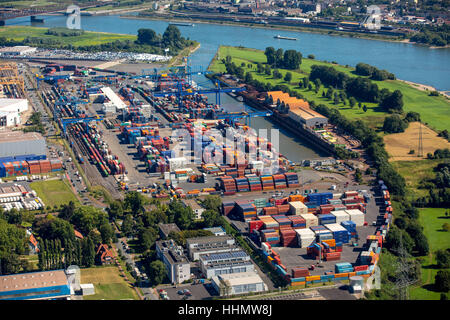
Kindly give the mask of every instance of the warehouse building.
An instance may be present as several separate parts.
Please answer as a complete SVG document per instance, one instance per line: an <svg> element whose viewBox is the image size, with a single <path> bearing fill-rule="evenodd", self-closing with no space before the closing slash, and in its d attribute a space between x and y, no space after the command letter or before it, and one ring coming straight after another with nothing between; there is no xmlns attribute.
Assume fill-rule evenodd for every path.
<svg viewBox="0 0 450 320"><path fill-rule="evenodd" d="M259 292L263 292L268 290L267 286L259 275L255 272L245 272L243 273L239 273L225 274L212 277L212 285L214 289L218 292L220 296L226 296L238 294L252 293Z"/></svg>
<svg viewBox="0 0 450 320"><path fill-rule="evenodd" d="M254 265L250 260L250 256L240 249L239 251L232 251L221 253L201 254L199 258L199 267L205 278L210 279L214 276L225 274L237 273L254 271Z"/></svg>
<svg viewBox="0 0 450 320"><path fill-rule="evenodd" d="M166 267L168 271L168 276L172 284L173 283L181 283L185 281L190 279L191 273L190 264L183 252L183 248L179 246L172 240L165 240L161 241L156 241L156 251L158 258L162 260Z"/></svg>
<svg viewBox="0 0 450 320"><path fill-rule="evenodd" d="M25 133L21 131L8 131L0 131L0 158L21 156L22 155L46 155L46 144L45 139L40 133L34 132Z"/></svg>
<svg viewBox="0 0 450 320"><path fill-rule="evenodd" d="M308 102L304 100L288 96L290 95L281 91L272 91L267 93L268 96L281 112L287 113L289 117L296 122L301 123L311 128L320 128L326 126L328 123L328 118L311 109Z"/></svg>
<svg viewBox="0 0 450 320"><path fill-rule="evenodd" d="M28 110L28 99L0 99L0 127L7 127L19 125L21 124L21 113Z"/></svg>
<svg viewBox="0 0 450 320"><path fill-rule="evenodd" d="M102 87L101 90L106 97L108 98L110 103L106 102L105 110L108 110L108 112L114 112L113 110L114 106L116 110L121 110L126 108L126 104L111 88L107 87Z"/></svg>
<svg viewBox="0 0 450 320"><path fill-rule="evenodd" d="M189 257L192 261L199 260L200 254L217 253L227 252L232 251L236 251L241 250L235 244L235 239L227 235L224 236L210 236L206 237L190 238L186 240L186 244Z"/></svg>
<svg viewBox="0 0 450 320"><path fill-rule="evenodd" d="M53 271L36 272L10 275L0 276L0 300L36 300L59 299L65 299L70 297L71 292L69 282L66 273L62 270L51 270Z"/></svg>
<svg viewBox="0 0 450 320"><path fill-rule="evenodd" d="M15 46L11 47L6 47L0 48L0 55L4 57L13 56L17 56L28 55L36 52L37 48L36 47L22 46Z"/></svg>

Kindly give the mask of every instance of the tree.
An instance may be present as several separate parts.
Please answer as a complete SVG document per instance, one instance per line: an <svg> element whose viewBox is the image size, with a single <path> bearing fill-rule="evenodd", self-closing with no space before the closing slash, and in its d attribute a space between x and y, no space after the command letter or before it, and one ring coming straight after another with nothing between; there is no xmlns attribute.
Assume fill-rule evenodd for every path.
<svg viewBox="0 0 450 320"><path fill-rule="evenodd" d="M151 262L149 268L149 278L152 282L154 286L161 284L167 275L167 270L163 262L159 260L158 260Z"/></svg>
<svg viewBox="0 0 450 320"><path fill-rule="evenodd" d="M306 57L309 59L315 59L315 56L312 54L310 54Z"/></svg>
<svg viewBox="0 0 450 320"><path fill-rule="evenodd" d="M156 45L160 42L160 38L153 29L138 29L137 43L147 45Z"/></svg>
<svg viewBox="0 0 450 320"><path fill-rule="evenodd" d="M287 50L284 52L283 63L283 67L287 69L294 70L298 69L300 66L302 58L302 54L301 53L294 50Z"/></svg>
<svg viewBox="0 0 450 320"><path fill-rule="evenodd" d="M356 103L356 99L354 97L350 97L349 100L349 104L352 109L354 107Z"/></svg>
<svg viewBox="0 0 450 320"><path fill-rule="evenodd" d="M403 242L403 246L406 251L406 252L410 253L411 252L414 245L414 242L409 235L409 234L402 230L396 227L392 227L386 237L386 248L388 248L391 252L396 253L397 253L400 247L401 242Z"/></svg>
<svg viewBox="0 0 450 320"><path fill-rule="evenodd" d="M127 214L126 213L125 218L122 223L121 229L123 233L127 236L131 236L133 234L133 230L134 222L131 214Z"/></svg>
<svg viewBox="0 0 450 320"><path fill-rule="evenodd" d="M244 82L248 84L252 82L253 81L253 77L251 73L252 72L247 72L246 71L245 76Z"/></svg>
<svg viewBox="0 0 450 320"><path fill-rule="evenodd" d="M288 72L285 74L284 80L288 83L290 83L292 79L292 73Z"/></svg>
<svg viewBox="0 0 450 320"><path fill-rule="evenodd" d="M114 200L110 205L107 210L109 217L112 221L116 221L114 220L119 217L123 217L123 211L124 213L123 206L123 205L122 201Z"/></svg>
<svg viewBox="0 0 450 320"><path fill-rule="evenodd" d="M170 47L181 48L182 46L182 41L185 40L181 37L181 33L179 30L175 25L169 24L162 36L162 42L166 47Z"/></svg>
<svg viewBox="0 0 450 320"><path fill-rule="evenodd" d="M110 242L114 235L114 231L110 223L106 221L105 221L100 225L99 229L100 235L101 233L102 243L106 243L106 244Z"/></svg>
<svg viewBox="0 0 450 320"><path fill-rule="evenodd" d="M363 111L366 112L367 112L368 109L366 105L363 106Z"/></svg>
<svg viewBox="0 0 450 320"><path fill-rule="evenodd" d="M387 110L392 110L396 111L401 112L403 108L403 96L401 92L402 91L396 90L391 94L385 95L381 101L380 102L380 106L386 109Z"/></svg>
<svg viewBox="0 0 450 320"><path fill-rule="evenodd" d="M59 215L58 216L59 218L64 219L69 221L72 217L74 213L75 209L75 205L73 201L71 201L66 205L67 204L63 204L62 208Z"/></svg>
<svg viewBox="0 0 450 320"><path fill-rule="evenodd" d="M393 115L385 118L383 126L383 131L387 133L397 133L404 132L408 125L408 124L399 117L399 115L395 114Z"/></svg>
<svg viewBox="0 0 450 320"><path fill-rule="evenodd" d="M446 248L448 249L443 249L436 251L436 259L438 268L443 269L445 269L450 268L450 249Z"/></svg>
<svg viewBox="0 0 450 320"><path fill-rule="evenodd" d="M450 271L448 270L441 270L439 271L438 271L435 277L435 289L439 292L448 292L450 289Z"/></svg>
<svg viewBox="0 0 450 320"><path fill-rule="evenodd" d="M222 203L220 196L216 195L209 195L205 197L205 198L202 202L203 207L204 207L208 210L219 210L220 207Z"/></svg>
<svg viewBox="0 0 450 320"><path fill-rule="evenodd" d="M144 251L147 250L152 249L150 248L154 245L157 238L158 233L157 232L154 228L145 228L140 231L138 235L138 241L141 247Z"/></svg>
<svg viewBox="0 0 450 320"><path fill-rule="evenodd" d="M273 75L272 74L272 71L270 65L266 65L265 68L264 73L269 76Z"/></svg>
<svg viewBox="0 0 450 320"><path fill-rule="evenodd" d="M22 264L18 256L26 253L27 247L27 242L25 234L25 230L17 227L17 226L9 224L4 220L0 218L0 274L8 274L15 273L19 272Z"/></svg>
<svg viewBox="0 0 450 320"><path fill-rule="evenodd" d="M275 53L275 67L283 67L284 59L284 50L281 48L279 48Z"/></svg>
<svg viewBox="0 0 450 320"><path fill-rule="evenodd" d="M207 227L211 227L218 226L220 223L220 216L218 212L219 211L207 209L209 210L205 210L202 214L202 216L204 220L204 226Z"/></svg>
<svg viewBox="0 0 450 320"><path fill-rule="evenodd" d="M275 62L275 49L272 47L267 47L265 50L265 55L267 60L267 64L269 65L273 65ZM266 69L267 71L267 66Z"/></svg>
<svg viewBox="0 0 450 320"><path fill-rule="evenodd" d="M83 266L88 267L90 267L94 265L95 259L95 249L93 241L88 237L82 240L82 262Z"/></svg>

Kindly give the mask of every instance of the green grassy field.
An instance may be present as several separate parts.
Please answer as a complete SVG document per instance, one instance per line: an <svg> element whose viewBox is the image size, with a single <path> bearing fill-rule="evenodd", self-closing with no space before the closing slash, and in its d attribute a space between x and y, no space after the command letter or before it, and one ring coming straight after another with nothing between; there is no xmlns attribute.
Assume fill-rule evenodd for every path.
<svg viewBox="0 0 450 320"><path fill-rule="evenodd" d="M95 295L91 295L83 297L84 300L138 300L137 294L133 288L125 282L125 281L119 274L119 269L115 266L108 266L106 267L96 267L84 269L81 269L81 283L93 283L95 288Z"/></svg>
<svg viewBox="0 0 450 320"><path fill-rule="evenodd" d="M0 6L5 7L23 8L30 7L42 7L56 4L61 2L63 1L57 1L37 0L32 1L26 0L27 1L18 0L16 1L12 1L2 2L1 1ZM68 1L64 1L68 3L70 2Z"/></svg>
<svg viewBox="0 0 450 320"><path fill-rule="evenodd" d="M79 201L65 181L59 180L50 180L48 181L37 181L30 183L30 187L37 192L38 196L41 198L45 205L51 207L55 206L59 206L62 204L66 204L70 201L72 201L78 205Z"/></svg>
<svg viewBox="0 0 450 320"><path fill-rule="evenodd" d="M43 28L23 26L5 26L0 28L0 37L4 37L8 39L12 39L18 41L23 40L28 37L36 37L46 39L56 39L66 45L71 43L74 47L83 46L98 45L100 44L113 42L116 40L136 40L138 36L128 35L85 31L83 35L77 36L62 37L46 34L48 28Z"/></svg>
<svg viewBox="0 0 450 320"><path fill-rule="evenodd" d="M444 160L428 160L407 161L395 161L391 163L395 170L398 172L405 178L407 186L408 194L415 199L415 198L422 197L428 195L428 189L419 189L418 187L420 182L424 179L429 179L434 178L435 174L432 169L438 165L438 164L444 162Z"/></svg>
<svg viewBox="0 0 450 320"><path fill-rule="evenodd" d="M446 222L450 223L450 218L445 218L445 211L450 211L450 209L438 208L426 208L420 210L420 215L419 220L424 229L424 233L428 240L430 249L430 255L424 259L421 270L422 276L422 285L410 289L410 299L431 300L438 300L440 297L440 293L433 290L434 278L439 270L436 266L435 251L442 249L450 248L450 233L442 230L442 225Z"/></svg>
<svg viewBox="0 0 450 320"><path fill-rule="evenodd" d="M225 65L220 61L227 56L231 56L236 65L246 64L244 68L246 72L250 71L254 79L266 83L270 83L274 86L280 84L286 85L299 92L308 100L313 100L318 104L323 104L329 107L338 108L343 115L351 119L359 119L363 120L373 127L380 127L387 113L380 109L376 103L360 102L368 107L367 113L357 106L351 109L348 103L345 107L342 103L335 105L333 101L321 96L322 92L326 90L323 86L317 94L312 90L300 88L298 85L299 80L307 76L310 72L313 65L323 65L332 66L339 71L343 72L351 76L357 76L354 72L354 68L306 58L303 59L299 70L291 71L293 77L291 83L287 83L282 79L275 79L271 76L257 73L255 65L251 70L247 66L248 63L266 63L266 58L263 51L253 49L223 46L221 46L217 53L217 57L211 63L210 70L214 72L225 72ZM386 81L374 81L380 89L386 88L392 91L398 89L403 93L404 111L415 111L420 113L423 121L430 127L436 130L440 130L449 129L450 117L450 102L444 97L430 97L427 92L419 90L403 82L395 80L388 80ZM280 73L284 76L289 70L279 69Z"/></svg>

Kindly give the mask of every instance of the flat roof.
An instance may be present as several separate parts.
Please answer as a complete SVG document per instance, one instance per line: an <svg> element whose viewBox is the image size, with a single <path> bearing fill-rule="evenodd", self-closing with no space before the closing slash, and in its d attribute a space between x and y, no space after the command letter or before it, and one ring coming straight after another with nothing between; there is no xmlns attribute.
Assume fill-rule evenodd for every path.
<svg viewBox="0 0 450 320"><path fill-rule="evenodd" d="M125 102L109 87L102 87L101 90L108 98L111 102L113 102L117 109L124 109L126 106Z"/></svg>
<svg viewBox="0 0 450 320"><path fill-rule="evenodd" d="M240 273L237 273L225 274L213 277L213 279L216 278L220 281L221 280L228 283L229 286L233 286L246 284L259 283L264 282L260 276L255 272L244 272Z"/></svg>
<svg viewBox="0 0 450 320"><path fill-rule="evenodd" d="M9 142L15 142L18 140L24 141L26 140L30 141L37 140L44 140L44 138L40 133L34 132L29 132L25 133L21 131L13 131L8 130L4 131L0 131L0 143Z"/></svg>
<svg viewBox="0 0 450 320"><path fill-rule="evenodd" d="M193 199L189 199L187 200L183 200L183 203L187 206L192 208L193 209L202 209L202 207Z"/></svg>
<svg viewBox="0 0 450 320"><path fill-rule="evenodd" d="M160 249L162 253L167 259L171 264L182 263L189 263L187 258L182 252L181 254L176 252L177 248L177 244L172 240L164 240L160 241L157 241L156 244Z"/></svg>
<svg viewBox="0 0 450 320"><path fill-rule="evenodd" d="M226 233L224 229L221 227L213 227L209 228L205 228L202 230L211 231L213 233L220 233L224 232Z"/></svg>
<svg viewBox="0 0 450 320"><path fill-rule="evenodd" d="M223 235L221 236L212 236L200 237L190 238L186 239L186 244L206 244L211 243L211 244L219 242L224 242L229 240L233 240L235 239L228 235Z"/></svg>
<svg viewBox="0 0 450 320"><path fill-rule="evenodd" d="M29 101L26 99L22 99L4 98L0 98L0 108L8 106L17 104L18 103L25 102Z"/></svg>
<svg viewBox="0 0 450 320"><path fill-rule="evenodd" d="M5 292L19 290L26 290L46 287L68 285L68 280L64 270L51 270L53 271L36 272L10 275L0 276L0 293Z"/></svg>

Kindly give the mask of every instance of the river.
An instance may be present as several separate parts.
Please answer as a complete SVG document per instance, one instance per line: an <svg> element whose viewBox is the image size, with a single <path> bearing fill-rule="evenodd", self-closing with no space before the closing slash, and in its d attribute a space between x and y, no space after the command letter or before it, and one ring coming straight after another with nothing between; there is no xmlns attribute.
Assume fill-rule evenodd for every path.
<svg viewBox="0 0 450 320"><path fill-rule="evenodd" d="M264 50L268 45L276 48L293 49L302 52L303 56L314 54L317 60L335 61L340 64L354 66L361 61L396 74L397 78L432 86L439 90L450 90L450 49L430 49L424 46L404 43L372 40L302 32L201 23L196 23L194 27L178 26L183 36L200 42L201 46L190 58L191 65L207 66L210 62L220 45L242 46ZM104 32L130 34L137 34L137 30L141 28L151 28L156 32L162 34L169 24L165 21L122 18L116 16L81 16L81 28L85 30ZM288 133L280 132L280 151L290 159L296 161L326 156L303 140L293 137ZM31 24L28 18L19 18L7 21L7 25L32 25L44 27L66 27L66 16L41 16L45 19L44 23ZM238 110L244 108L243 104L236 101L227 95L223 95L222 104L228 110ZM263 118L253 118L252 127L257 128L272 128L273 124ZM289 37L296 37L298 41L277 40L272 37L278 34ZM194 79L197 83L205 83L206 78L197 75Z"/></svg>

